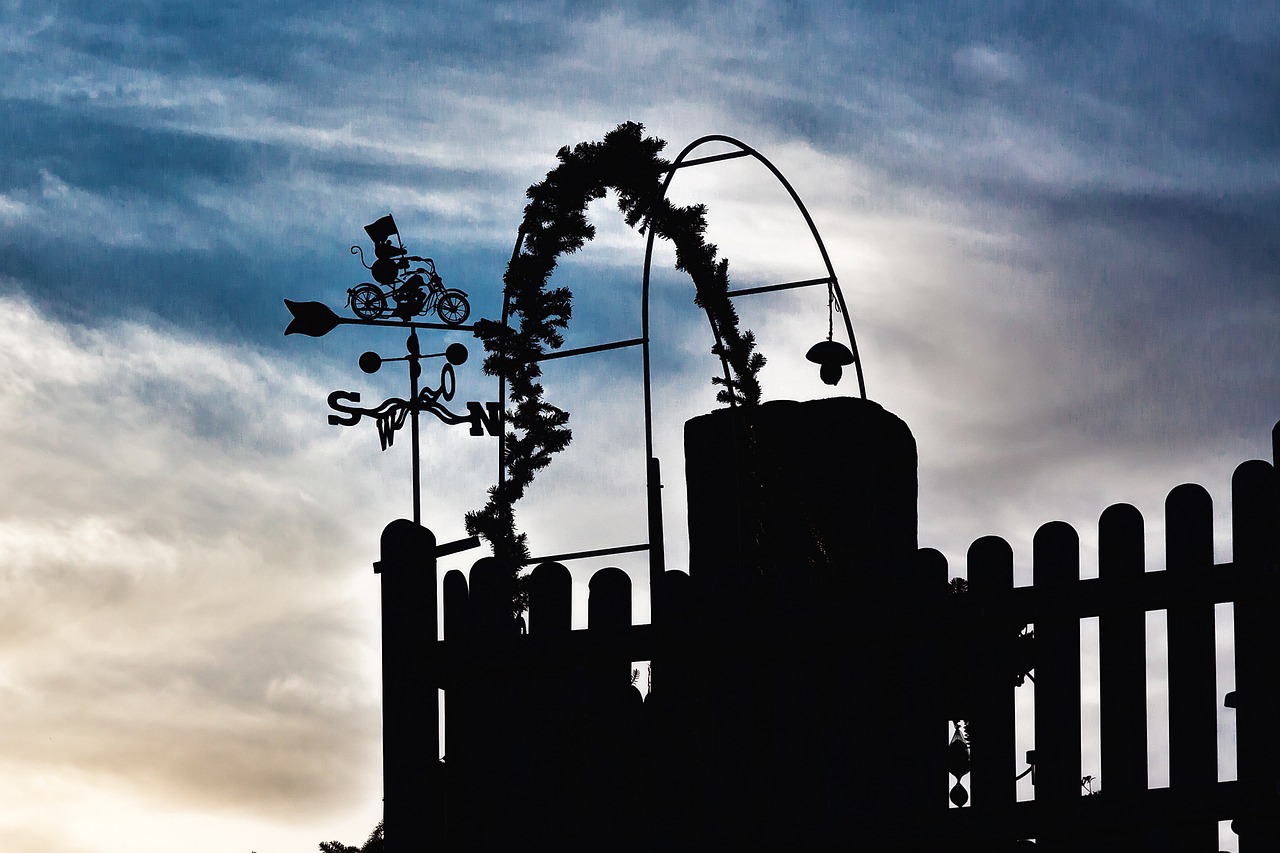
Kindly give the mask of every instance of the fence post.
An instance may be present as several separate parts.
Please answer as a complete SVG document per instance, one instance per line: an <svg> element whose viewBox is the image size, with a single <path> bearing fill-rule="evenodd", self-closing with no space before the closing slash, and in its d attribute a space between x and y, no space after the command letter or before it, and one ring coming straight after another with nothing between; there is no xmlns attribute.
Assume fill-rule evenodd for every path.
<svg viewBox="0 0 1280 853"><path fill-rule="evenodd" d="M1167 609L1169 704L1170 786L1177 801L1191 806L1209 803L1217 783L1215 623L1214 604L1206 586L1214 567L1212 516L1212 500L1206 489L1196 484L1184 484L1171 491L1166 502L1166 564L1172 601ZM1203 819L1168 827L1170 834L1168 849L1176 853L1201 853L1218 849L1217 820Z"/></svg>
<svg viewBox="0 0 1280 853"><path fill-rule="evenodd" d="M443 800L439 759L438 700L433 658L437 637L435 536L427 529L404 519L388 523L381 536L381 558L377 566L381 579L383 669L383 739L385 844L389 853L406 853L440 846L443 836Z"/></svg>
<svg viewBox="0 0 1280 853"><path fill-rule="evenodd" d="M1061 521L1043 524L1033 539L1033 582L1044 613L1035 619L1036 666L1035 699L1036 800L1046 831L1037 837L1037 845L1050 853L1074 853L1080 848L1070 832L1073 809L1081 797L1081 720L1080 621L1069 605L1076 597L1079 578L1079 538L1074 528Z"/></svg>
<svg viewBox="0 0 1280 853"><path fill-rule="evenodd" d="M1240 853L1273 853L1280 848L1280 822L1276 821L1280 797L1280 731L1276 730L1280 714L1280 675L1280 598L1277 594L1277 535L1280 522L1275 469L1265 461L1245 462L1235 470L1232 481L1233 563L1243 575L1242 593L1235 604L1236 654L1236 694L1238 777L1242 790L1243 812L1232 824L1240 839Z"/></svg>
<svg viewBox="0 0 1280 853"><path fill-rule="evenodd" d="M1102 794L1113 814L1128 816L1140 814L1148 787L1145 607L1140 593L1145 569L1143 517L1135 507L1127 504L1108 506L1099 519L1099 574L1106 603L1099 618L1101 766ZM1097 841L1100 852L1129 853L1143 849L1145 830L1115 828Z"/></svg>

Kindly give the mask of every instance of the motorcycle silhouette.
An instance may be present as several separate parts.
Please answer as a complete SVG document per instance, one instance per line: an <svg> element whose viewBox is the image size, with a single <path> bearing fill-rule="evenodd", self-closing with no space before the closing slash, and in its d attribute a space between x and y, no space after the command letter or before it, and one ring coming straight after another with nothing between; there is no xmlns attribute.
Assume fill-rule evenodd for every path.
<svg viewBox="0 0 1280 853"><path fill-rule="evenodd" d="M347 290L348 306L361 319L378 319L388 314L406 321L417 315L424 315L432 311L447 325L460 325L469 317L470 308L466 292L453 288L446 288L431 258L408 255L392 217L387 215L364 228L374 242L375 258L373 265L367 264L360 246L351 246L351 252L360 256L361 262L371 273L377 283L365 282Z"/></svg>

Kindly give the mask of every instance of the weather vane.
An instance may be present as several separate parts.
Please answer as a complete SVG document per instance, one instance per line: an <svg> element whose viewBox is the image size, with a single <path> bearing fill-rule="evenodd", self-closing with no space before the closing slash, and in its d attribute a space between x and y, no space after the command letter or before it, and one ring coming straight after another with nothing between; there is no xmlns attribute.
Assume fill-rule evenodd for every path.
<svg viewBox="0 0 1280 853"><path fill-rule="evenodd" d="M358 317L368 320L381 318L388 313L388 298L396 303L389 313L403 320L434 311L448 325L457 326L466 320L471 311L466 292L445 287L432 259L409 255L401 240L393 216L387 215L364 228L374 244L375 259L372 265L366 264L362 249L357 244L351 247L352 254L359 254L362 263L371 273L377 284L364 282L348 290L348 305ZM410 267L415 262L426 266Z"/></svg>
<svg viewBox="0 0 1280 853"><path fill-rule="evenodd" d="M374 263L367 264L360 246L350 247L378 284L363 282L347 290L347 303L356 317L341 317L323 303L284 301L293 317L284 333L321 337L340 325L382 326L409 330L404 356L386 357L372 351L361 354L358 364L367 375L377 372L387 361L407 362L410 388L408 398L392 397L375 406L362 408L360 392L337 390L328 395L328 404L336 413L328 416L331 425L353 426L367 416L375 421L382 450L392 446L396 432L409 422L412 446L413 516L415 523L421 523L419 413L428 412L447 425L469 425L471 436L500 435L503 417L500 402L466 402L466 412L453 412L445 404L453 400L457 388L454 367L464 364L469 356L466 347L459 343L449 344L442 352L422 353L418 329L474 331L474 327L462 325L471 312L465 291L445 287L432 259L408 254L391 214L364 227L374 245ZM423 359L445 358L437 387L420 387ZM434 311L443 323L416 321L411 318Z"/></svg>

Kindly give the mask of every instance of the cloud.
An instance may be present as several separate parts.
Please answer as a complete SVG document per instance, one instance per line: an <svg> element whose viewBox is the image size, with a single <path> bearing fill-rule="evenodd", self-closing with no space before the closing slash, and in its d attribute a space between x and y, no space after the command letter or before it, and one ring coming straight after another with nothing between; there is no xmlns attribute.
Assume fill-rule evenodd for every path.
<svg viewBox="0 0 1280 853"><path fill-rule="evenodd" d="M959 75L981 83L1000 83L1017 80L1022 74L1021 63L1015 55L999 51L983 44L971 44L954 51L953 62Z"/></svg>
<svg viewBox="0 0 1280 853"><path fill-rule="evenodd" d="M873 397L908 420L921 448L921 543L944 549L959 574L968 542L989 531L1013 540L1023 582L1033 530L1054 516L1074 523L1086 541L1104 505L1128 499L1147 514L1152 565L1159 563L1162 496L1179 481L1203 481L1218 502L1219 558L1225 558L1227 479L1241 458L1265 455L1277 398L1276 162L1279 16L1264 4L1140 2L1057 9L962 4L568 3L442 4L268 4L248 27L238 10L92 2L10 8L0 40L7 133L0 140L0 435L9 449L0 517L0 641L4 647L0 794L38 779L43 802L75 801L82 814L41 811L50 826L91 814L170 835L233 838L248 850L296 844L298 821L339 800L376 799L370 574L377 529L405 509L404 441L382 455L370 430L327 428L322 398L332 387L401 395L401 373L354 378L353 353L390 346L385 335L284 339L282 296L333 303L365 274L348 251L364 223L393 211L413 249L435 256L447 283L469 291L474 316L497 316L500 280L529 186L555 164L555 151L634 118L677 147L707 132L731 133L765 152L799 189L824 236L848 298ZM636 479L633 352L563 362L548 372L548 398L574 411L575 446L536 483L521 514L539 551L631 543ZM814 250L789 201L757 165L735 161L681 173L672 194L709 205L710 232L740 285L816 276ZM709 340L666 248L659 248L654 296L659 441L667 484L669 563L680 565L680 424L711 407ZM591 212L600 237L556 273L578 295L570 346L636 335L641 244L605 202ZM823 396L802 353L826 328L821 289L739 303L770 361L763 380L771 397ZM461 535L460 511L482 504L491 443L447 431L430 439L425 513L443 540ZM93 851L108 842L79 834L32 841L30 829L0 824L0 846ZM374 811L361 811L350 829L305 836L363 838ZM492 396L475 371L460 382L472 399Z"/></svg>
<svg viewBox="0 0 1280 853"><path fill-rule="evenodd" d="M352 458L314 412L324 386L254 351L121 323L94 329L53 323L22 299L0 299L0 359L9 380L0 396L6 463L0 499L0 645L5 665L0 685L0 780L43 774L88 782L105 792L179 806L314 820L327 809L358 809L377 766L378 694L376 659L368 645L377 584L369 570L378 523L392 512L369 479L352 476Z"/></svg>

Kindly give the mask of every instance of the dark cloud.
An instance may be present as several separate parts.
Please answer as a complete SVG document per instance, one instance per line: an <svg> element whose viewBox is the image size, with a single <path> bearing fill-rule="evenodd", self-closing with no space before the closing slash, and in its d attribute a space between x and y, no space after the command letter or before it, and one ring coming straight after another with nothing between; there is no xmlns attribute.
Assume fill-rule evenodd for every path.
<svg viewBox="0 0 1280 853"><path fill-rule="evenodd" d="M302 89L322 98L331 90L324 80L336 72L358 75L370 69L401 70L406 78L425 68L470 68L481 63L496 69L522 67L532 58L546 56L564 48L569 37L555 5L539 7L521 3L489 4L480 15L473 4L453 0L425 5L410 2L372 2L357 6L326 0L322 2L253 4L249 3L195 4L104 2L63 3L31 15L29 21L41 23L40 40L48 52L62 47L85 59L180 76L192 74L249 79ZM388 74L385 85L395 87L397 78Z"/></svg>
<svg viewBox="0 0 1280 853"><path fill-rule="evenodd" d="M54 104L5 98L0 104L10 124L0 142L0 191L25 190L38 182L45 171L76 187L97 193L123 196L144 204L176 198L187 203L192 181L210 182L230 191L262 172L287 168L287 152L271 146L210 136L156 125L153 118L96 110L86 103ZM142 118L142 124L129 121Z"/></svg>

